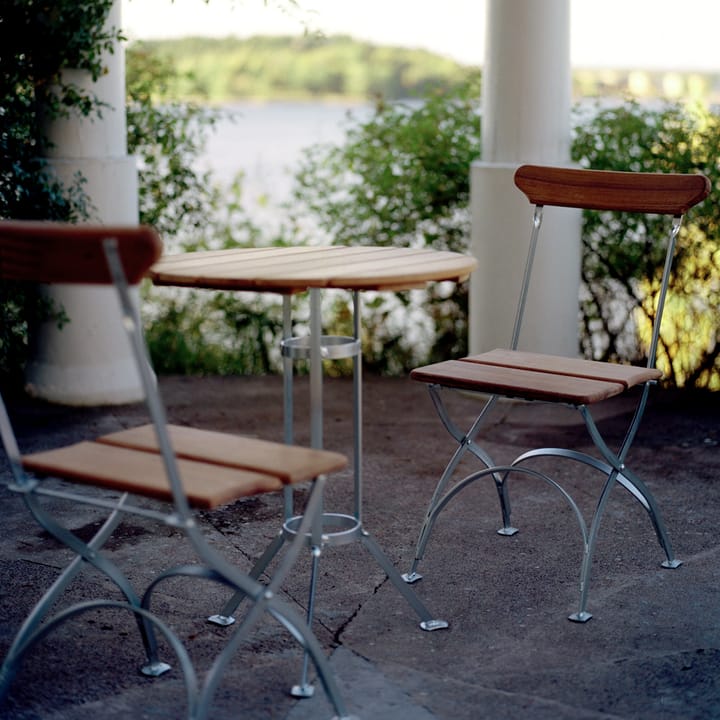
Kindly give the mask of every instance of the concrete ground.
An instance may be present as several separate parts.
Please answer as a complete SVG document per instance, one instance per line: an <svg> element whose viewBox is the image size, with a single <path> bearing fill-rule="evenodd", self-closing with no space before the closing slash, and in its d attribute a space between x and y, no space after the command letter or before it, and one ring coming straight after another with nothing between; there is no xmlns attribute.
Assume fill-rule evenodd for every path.
<svg viewBox="0 0 720 720"><path fill-rule="evenodd" d="M655 391L628 461L656 494L682 567L672 571L659 567L663 556L645 512L627 493L616 487L608 504L591 577L588 624L569 623L567 615L576 609L582 542L575 517L558 492L536 479L517 476L510 483L515 537L498 536L500 517L494 486L487 479L466 489L441 514L420 570L425 578L412 587L436 615L450 621L449 629L428 633L419 629L415 614L360 542L327 549L322 558L314 630L329 655L350 710L365 720L463 720L525 718L541 720L681 720L720 718L720 472L720 407L717 396ZM142 654L131 617L106 611L85 614L59 628L27 654L0 714L9 720L177 719L185 715L184 685L177 669L154 681L137 673ZM426 503L453 444L438 420L424 386L404 378L364 378L364 525L401 572L408 570ZM215 697L211 718L302 720L331 717L332 711L320 689L312 699L295 700L286 691L299 678L301 651L273 621L263 624L233 663ZM282 440L281 378L216 378L164 377L159 381L171 421ZM0 652L5 652L26 612L67 561L68 555L32 522L21 500L2 486L3 531L0 535ZM578 414L541 405L507 404L495 410L485 444L497 461L509 461L525 448L541 445L589 448ZM21 400L11 404L23 450L38 449L144 422L141 407L133 405L95 410L70 409ZM161 586L157 608L183 638L200 668L207 667L229 631L203 622L221 607L227 592L207 583L178 581ZM280 498L265 495L201 516L210 541L245 569L276 532L281 518ZM190 557L177 532L132 515L108 542L107 551L139 584L158 568ZM330 379L325 384L325 446L351 454L350 381ZM564 465L557 475L588 515L592 511L601 483L586 468ZM621 439L631 411L626 400L612 400L600 408L599 426L615 440ZM88 570L70 585L61 603L113 592L99 576ZM351 472L330 478L326 507L339 512L350 511ZM286 599L304 609L309 565L301 562L285 584ZM60 508L69 526L83 535L98 526L95 511ZM296 382L297 442L308 443L306 380ZM449 405L468 424L478 404L457 394Z"/></svg>

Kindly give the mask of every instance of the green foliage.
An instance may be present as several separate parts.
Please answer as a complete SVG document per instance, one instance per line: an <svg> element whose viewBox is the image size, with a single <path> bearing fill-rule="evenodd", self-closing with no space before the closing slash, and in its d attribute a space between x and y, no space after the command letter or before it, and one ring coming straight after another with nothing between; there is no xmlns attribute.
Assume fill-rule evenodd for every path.
<svg viewBox="0 0 720 720"><path fill-rule="evenodd" d="M170 41L131 47L128 52L128 150L140 158L140 220L158 227L172 251L308 242L319 234L335 243L421 246L464 251L469 243L469 169L480 153L479 76L420 52L376 47L344 38L307 38L272 38ZM7 0L0 16L0 164L0 217L70 220L85 214L81 177L72 188L63 188L45 172L42 124L48 114L102 112L96 99L63 82L62 67L79 66L98 78L103 71L102 55L119 33L104 26L111 0L58 0L53 3ZM323 97L336 94L381 97L371 118L350 127L344 144L309 148L297 172L292 209L276 237L266 237L243 210L241 176L228 188L217 188L211 175L193 169L219 114L201 104L176 100L191 95L206 101L242 97ZM280 308L259 296L145 287L148 337L154 363L160 372L263 373L279 369ZM583 237L583 351L592 358L636 360L643 354L661 260L659 222L609 221L617 235L602 231L598 212L586 215ZM584 166L607 169L704 172L719 189L720 117L675 105L652 107L629 101L617 107L599 107L578 117L572 159ZM673 384L719 389L720 252L717 205L708 200L692 212L682 232L658 359ZM467 287L441 283L427 292L364 294L363 340L366 366L374 372L402 373L414 365L464 353L467 348ZM17 379L25 354L28 321L52 311L6 284L0 288L0 358L4 380ZM328 333L348 334L351 320L346 301L337 295L331 299ZM389 100L415 95L416 102L395 103ZM317 226L307 228L308 214Z"/></svg>
<svg viewBox="0 0 720 720"><path fill-rule="evenodd" d="M165 241L167 252L254 246L264 243L262 232L247 216L242 203L242 178L238 177L228 188L219 188L209 172L195 171L196 161L220 116L220 112L191 102L178 102L175 97L188 78L178 73L170 62L137 45L127 54L127 83L128 151L139 158L140 221L158 228ZM233 374L264 373L279 370L279 358L273 348L279 348L282 326L278 310L256 295L243 297L235 293L185 291L181 289L156 287L146 284L143 289L146 335L154 367L158 372L190 374Z"/></svg>
<svg viewBox="0 0 720 720"><path fill-rule="evenodd" d="M103 73L102 52L111 48L118 31L104 27L113 0L55 0L48 2L29 0L4 0L0 16L0 206L0 218L72 220L86 216L86 197L83 191L84 180L78 176L70 187L64 187L49 173L44 158L47 148L42 125L50 119L73 111L88 115L101 109L96 99L63 79L62 70L66 68L85 69L97 78ZM44 318L54 317L60 321L60 315L33 291L22 285L4 282L0 287L0 383L5 387L22 387L22 372L28 352L28 326Z"/></svg>
<svg viewBox="0 0 720 720"><path fill-rule="evenodd" d="M192 73L184 87L186 94L216 102L227 102L240 99L316 99L336 96L360 98L381 97L391 100L425 95L433 90L455 84L461 80L466 70L453 61L423 50L380 47L345 36L322 37L312 33L300 37L260 36L247 39L228 38L185 38L147 43L151 52L170 58L180 74Z"/></svg>
<svg viewBox="0 0 720 720"><path fill-rule="evenodd" d="M37 115L41 108L43 113L52 115L67 114L71 109L87 115L99 108L98 100L63 78L62 71L69 68L87 70L96 81L106 70L103 63L103 52L112 52L115 40L123 38L117 29L106 27L106 21L114 0L4 0L0 21L0 45L3 51L2 98L10 98L14 90L17 96L17 104L13 103L14 116ZM41 139L36 127L33 137L37 140Z"/></svg>
<svg viewBox="0 0 720 720"><path fill-rule="evenodd" d="M458 210L466 208L469 201L469 165L478 156L480 147L479 82L475 75L463 84L447 90L434 92L423 101L414 104L378 102L370 119L350 126L342 146L318 145L307 150L295 175L296 185L294 196L300 214L311 213L336 244L425 245L454 250L467 248L467 216L459 217Z"/></svg>
<svg viewBox="0 0 720 720"><path fill-rule="evenodd" d="M336 241L390 244L401 234L407 243L459 248L467 247L469 184L467 169L479 149L479 84L476 74L448 92L436 92L416 104L377 103L373 118L350 131L343 148L314 148L308 152L307 162L298 173L297 215L291 212L278 237L268 238L246 218L242 206L242 179L221 194L208 175L194 175L189 169L202 149L203 138L217 118L211 112L189 103L172 102L173 94L193 81L142 45L128 51L129 151L141 157L141 219L163 229L165 236L175 236L173 250L216 248L307 241L302 218L312 211L320 227L334 234ZM275 306L225 293L189 293L171 289L146 288L148 309L147 335L155 367L162 372L269 372L279 370L278 345L282 330ZM430 291L365 297L366 366L379 372L400 372L428 352L436 335L436 354L463 351L466 334L466 287L451 295L443 284ZM336 299L327 331L348 334L350 319L346 302ZM339 175L346 179L350 173L357 180L338 207L325 202ZM301 316L306 299L297 298L295 317ZM407 333L407 317L413 318L415 332ZM317 181L319 172L328 184ZM303 189L303 175L310 181ZM340 365L329 370L342 373Z"/></svg>
<svg viewBox="0 0 720 720"><path fill-rule="evenodd" d="M33 219L71 219L84 213L84 198L80 179L73 188L65 189L47 174L43 157L47 148L42 126L48 120L73 110L86 115L101 109L98 100L63 80L62 69L73 68L87 70L96 78L103 73L102 52L111 48L113 39L120 36L115 29L107 30L104 25L113 0L56 0L52 2L36 2L32 0L5 0L0 17L0 46L3 60L0 69L0 216Z"/></svg>
<svg viewBox="0 0 720 720"><path fill-rule="evenodd" d="M235 293L193 291L181 293L156 291L152 297L152 302L145 302L146 337L151 350L154 368L160 373L229 375L264 374L277 371L280 367L279 344L282 333L281 309L278 303L269 304L264 297L252 293L242 297Z"/></svg>
<svg viewBox="0 0 720 720"><path fill-rule="evenodd" d="M662 271L668 223L660 218L647 220L590 211L584 215L582 276L584 288L582 303L584 326L582 344L585 355L598 359L641 361L647 348L647 328L653 315L656 285ZM597 107L583 118L576 128L572 151L574 160L585 166L601 169L670 172L701 172L709 177L714 188L720 188L720 116L699 108L690 109L674 104L652 107L629 101L615 107ZM718 373L720 369L717 320L720 315L720 249L718 232L720 213L717 204L708 199L689 213L680 235L657 362L673 385L720 388Z"/></svg>
<svg viewBox="0 0 720 720"><path fill-rule="evenodd" d="M201 173L194 169L193 164L204 148L208 132L212 130L219 117L219 112L194 103L185 103L174 100L184 78L178 75L169 61L151 53L141 44L127 54L126 66L128 152L138 157L140 218L142 222L153 226L165 237L181 236L183 230L197 232L206 225L208 214L220 203L219 190L213 185L209 172Z"/></svg>
<svg viewBox="0 0 720 720"><path fill-rule="evenodd" d="M307 149L297 172L291 214L311 215L330 243L340 244L399 245L465 251L469 244L469 167L480 154L479 76L471 72L463 83L443 91L434 91L420 102L414 104L378 102L371 118L350 127L343 145L318 145ZM421 361L461 354L467 350L467 287L439 284L425 291L368 297L365 304L364 329L365 364L373 371L395 373ZM407 322L413 323L413 331L408 332Z"/></svg>

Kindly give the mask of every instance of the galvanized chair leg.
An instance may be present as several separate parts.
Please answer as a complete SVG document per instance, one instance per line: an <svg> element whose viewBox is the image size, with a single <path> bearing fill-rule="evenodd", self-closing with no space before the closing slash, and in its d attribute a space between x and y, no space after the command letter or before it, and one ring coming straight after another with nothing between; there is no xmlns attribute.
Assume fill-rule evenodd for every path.
<svg viewBox="0 0 720 720"><path fill-rule="evenodd" d="M625 462L627 454L637 432L641 418L643 414L650 386L649 382L644 386L641 398L636 408L635 413L618 452L614 453L608 446L599 432L590 411L584 406L579 408L591 438L600 453L607 463L606 472L609 473L611 468L617 470L617 479L643 506L647 511L657 535L658 540L666 555L666 560L662 563L663 567L671 569L679 567L682 563L674 557L673 548L658 506L651 492L644 482L632 471L627 467Z"/></svg>
<svg viewBox="0 0 720 720"><path fill-rule="evenodd" d="M477 458L488 469L496 464L487 452L474 442L485 419L497 400L497 396L491 396L487 401L467 432L463 432L453 420L445 406L442 396L442 386L430 383L428 389L437 413L448 433L454 438L458 445L447 464L438 482L428 505L418 537L415 554L410 570L401 576L406 583L414 583L421 579L423 575L418 572L418 567L423 558L437 514L436 509L444 495L448 485L463 457L469 452ZM510 518L510 503L503 475L493 474L500 506L503 525L497 532L502 535L511 536L519 531L512 526Z"/></svg>
<svg viewBox="0 0 720 720"><path fill-rule="evenodd" d="M514 461L516 467L529 460L541 457L555 457L582 463L602 473L606 479L590 524L590 529L585 538L583 558L580 575L580 598L578 611L570 615L569 619L575 622L586 622L593 616L587 610L591 568L600 525L607 500L614 484L618 484L626 490L643 506L651 520L659 543L665 552L666 558L661 564L662 568L673 569L679 567L683 562L675 558L670 540L655 499L645 484L626 467L619 471L617 457L615 461L615 467L597 458L582 452L558 448L540 448L523 454Z"/></svg>
<svg viewBox="0 0 720 720"><path fill-rule="evenodd" d="M50 611L58 599L82 568L84 562L82 556L76 556L51 585L37 602L23 622L5 656L0 672L0 697L4 696L7 691L10 679L15 673L15 666L20 662L20 654L19 650L33 634ZM120 511L113 511L95 535L88 543L88 548L93 551L97 551L106 541L121 521L122 517ZM125 500L127 496L123 496L121 503Z"/></svg>
<svg viewBox="0 0 720 720"><path fill-rule="evenodd" d="M176 655L183 673L186 687L189 720L197 720L198 680L191 660L184 646L175 633L159 618L141 607L121 601L103 600L91 600L77 603L61 611L39 627L32 635L25 637L21 645L17 645L14 663L4 663L0 672L0 700L5 696L14 676L16 669L23 657L33 645L48 635L65 621L89 610L112 608L127 610L133 614L138 624L150 628L157 627ZM151 634L154 638L154 629Z"/></svg>
<svg viewBox="0 0 720 720"><path fill-rule="evenodd" d="M22 496L29 510L41 527L74 552L76 556L40 599L23 623L3 661L3 676L14 675L14 665L19 662L19 648L25 647L30 638L35 638L40 625L64 590L87 562L113 582L127 599L129 607L140 608L141 602L126 577L117 566L99 552L122 519L122 507L128 496L123 494L117 505L88 544L57 523L42 507L29 489ZM170 665L159 660L157 643L152 628L139 612L135 617L146 654L146 663L140 668L143 674L156 677L170 670ZM3 690L0 686L0 696Z"/></svg>

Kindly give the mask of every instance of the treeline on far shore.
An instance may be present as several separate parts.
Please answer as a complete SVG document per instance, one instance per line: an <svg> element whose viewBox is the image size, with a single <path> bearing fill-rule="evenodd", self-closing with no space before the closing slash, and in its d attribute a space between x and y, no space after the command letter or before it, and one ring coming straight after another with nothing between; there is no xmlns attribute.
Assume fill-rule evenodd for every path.
<svg viewBox="0 0 720 720"><path fill-rule="evenodd" d="M135 42L128 49L128 54L149 52L167 58L185 79L180 90L181 96L213 103L224 103L241 100L330 100L337 98L365 101L374 98L393 100L425 96L435 88L447 88L463 82L471 72L480 71L426 50L372 44L343 35L326 37L305 35L301 36L257 36L245 39L234 37L217 38L189 37L179 39ZM640 99L661 97L672 100L691 100L713 103L720 103L720 73L581 68L573 70L573 93L576 99L593 96L632 96Z"/></svg>
<svg viewBox="0 0 720 720"><path fill-rule="evenodd" d="M421 49L380 46L343 36L321 38L309 35L300 37L280 36L257 36L246 39L193 37L178 39L135 43L128 48L128 53L149 51L168 58L179 73L187 77L182 92L187 96L216 103L248 99L316 100L337 98L365 100L375 97L391 100L424 96L434 88L453 86L463 81L471 70L457 62Z"/></svg>

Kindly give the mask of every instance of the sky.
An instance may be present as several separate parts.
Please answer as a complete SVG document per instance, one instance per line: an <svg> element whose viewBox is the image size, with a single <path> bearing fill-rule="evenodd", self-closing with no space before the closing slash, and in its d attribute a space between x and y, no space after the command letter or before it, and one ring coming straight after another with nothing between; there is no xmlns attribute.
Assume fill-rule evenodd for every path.
<svg viewBox="0 0 720 720"><path fill-rule="evenodd" d="M302 34L306 27L327 34L345 34L375 43L424 48L468 64L483 65L486 0L295 0L237 0L134 0L122 0L122 27L130 39L156 39L191 35L247 37L258 34ZM715 71L720 73L720 0L571 0L571 63L573 67Z"/></svg>

